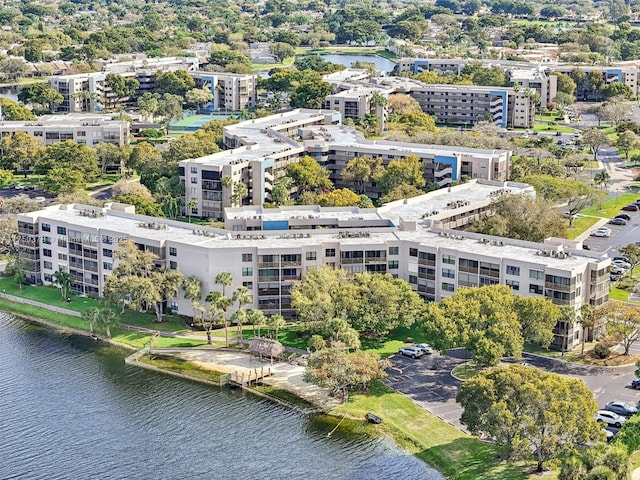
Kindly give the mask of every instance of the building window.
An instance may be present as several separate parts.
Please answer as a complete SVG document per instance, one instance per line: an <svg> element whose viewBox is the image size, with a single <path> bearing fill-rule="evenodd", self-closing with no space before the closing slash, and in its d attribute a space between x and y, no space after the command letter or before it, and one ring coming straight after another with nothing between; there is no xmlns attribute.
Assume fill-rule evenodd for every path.
<svg viewBox="0 0 640 480"><path fill-rule="evenodd" d="M45 273L43 277L45 282L53 282L53 276L50 274Z"/></svg>
<svg viewBox="0 0 640 480"><path fill-rule="evenodd" d="M417 276L413 275L409 275L409 283L412 284L416 284L418 283L418 279Z"/></svg>
<svg viewBox="0 0 640 480"><path fill-rule="evenodd" d="M243 267L242 270L242 276L253 276L253 268L251 267Z"/></svg>
<svg viewBox="0 0 640 480"><path fill-rule="evenodd" d="M45 236L43 236L42 239L42 243L47 245L51 245L52 243L51 237Z"/></svg>
<svg viewBox="0 0 640 480"><path fill-rule="evenodd" d="M44 264L44 268L50 270L52 270L52 262L48 261L45 261Z"/></svg>
<svg viewBox="0 0 640 480"><path fill-rule="evenodd" d="M172 311L178 311L179 307L179 305L177 301L173 300L170 303L170 307Z"/></svg>
<svg viewBox="0 0 640 480"><path fill-rule="evenodd" d="M306 260L309 261L313 261L317 260L317 253L315 252L306 252Z"/></svg>
<svg viewBox="0 0 640 480"><path fill-rule="evenodd" d="M169 264L170 269L172 270L176 270L177 268L177 262L173 261L170 261Z"/></svg>
<svg viewBox="0 0 640 480"><path fill-rule="evenodd" d="M169 255L172 256L177 256L177 251L176 247L169 247Z"/></svg>
<svg viewBox="0 0 640 480"><path fill-rule="evenodd" d="M248 289L251 290L253 289L253 282L249 281L245 281L247 282L242 282L242 285Z"/></svg>
<svg viewBox="0 0 640 480"><path fill-rule="evenodd" d="M506 285L510 286L512 290L517 291L519 291L519 282L517 281L510 280L506 280Z"/></svg>
<svg viewBox="0 0 640 480"><path fill-rule="evenodd" d="M520 274L520 267L513 266L509 265L507 265L506 268L506 273L509 275L519 276Z"/></svg>
<svg viewBox="0 0 640 480"><path fill-rule="evenodd" d="M252 254L250 253L244 253L246 254L242 254L242 262L252 262Z"/></svg>
<svg viewBox="0 0 640 480"><path fill-rule="evenodd" d="M336 252L335 249L331 248L333 249L326 249L325 252L325 257L334 257L336 256Z"/></svg>
<svg viewBox="0 0 640 480"><path fill-rule="evenodd" d="M67 261L67 255L62 253L58 253L58 259L63 261Z"/></svg>
<svg viewBox="0 0 640 480"><path fill-rule="evenodd" d="M443 268L442 271L442 276L445 278L455 278L455 270L451 269Z"/></svg>
<svg viewBox="0 0 640 480"><path fill-rule="evenodd" d="M112 270L113 266L112 263L108 262L103 262L103 269L108 270Z"/></svg>
<svg viewBox="0 0 640 480"><path fill-rule="evenodd" d="M64 227L58 226L57 229L57 234L62 235L66 235L66 228Z"/></svg>
<svg viewBox="0 0 640 480"><path fill-rule="evenodd" d="M399 247L395 246L393 247L389 247L389 255L399 255Z"/></svg>
<svg viewBox="0 0 640 480"><path fill-rule="evenodd" d="M43 249L43 256L48 257L52 257L52 250L48 249Z"/></svg>
<svg viewBox="0 0 640 480"><path fill-rule="evenodd" d="M531 293L538 294L543 294L543 287L539 285L531 284L530 284L529 288L529 292Z"/></svg>
<svg viewBox="0 0 640 480"><path fill-rule="evenodd" d="M42 231L46 232L50 232L51 230L51 225L47 223L42 223L41 227Z"/></svg>
<svg viewBox="0 0 640 480"><path fill-rule="evenodd" d="M448 292L453 292L455 291L455 287L454 284L448 283L444 283L443 281L442 286L442 290Z"/></svg>
<svg viewBox="0 0 640 480"><path fill-rule="evenodd" d="M536 270L530 269L529 272L529 278L531 279L540 280L544 280L545 276L544 271L542 270Z"/></svg>
<svg viewBox="0 0 640 480"><path fill-rule="evenodd" d="M198 182L198 178L196 177L191 177L191 184L197 184Z"/></svg>
<svg viewBox="0 0 640 480"><path fill-rule="evenodd" d="M415 248L410 248L409 251L409 256L413 257L417 257L418 255L418 250Z"/></svg>
<svg viewBox="0 0 640 480"><path fill-rule="evenodd" d="M442 262L446 264L450 264L455 265L456 261L456 257L451 255L443 255L442 258Z"/></svg>
<svg viewBox="0 0 640 480"><path fill-rule="evenodd" d="M198 172L198 171L197 167L193 166L192 165L190 170L192 174L197 174Z"/></svg>
<svg viewBox="0 0 640 480"><path fill-rule="evenodd" d="M103 249L103 256L110 258L112 258L113 254L113 251L110 249Z"/></svg>
<svg viewBox="0 0 640 480"><path fill-rule="evenodd" d="M390 260L388 263L388 269L398 269L399 267L399 261L397 260Z"/></svg>

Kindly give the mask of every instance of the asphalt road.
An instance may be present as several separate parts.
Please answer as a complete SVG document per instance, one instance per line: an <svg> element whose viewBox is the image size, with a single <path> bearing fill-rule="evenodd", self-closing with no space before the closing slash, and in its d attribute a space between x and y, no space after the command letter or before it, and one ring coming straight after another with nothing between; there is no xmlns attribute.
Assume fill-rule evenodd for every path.
<svg viewBox="0 0 640 480"><path fill-rule="evenodd" d="M450 372L456 366L465 362L470 356L463 350L455 350L444 356L437 353L414 359L397 354L390 358L394 367L388 371L389 377L384 381L387 385L411 398L416 404L458 428L464 429L460 422L461 408L454 400L462 382L451 376ZM521 361L533 368L541 368L547 371L582 379L593 392L600 407L611 401L618 400L636 405L640 399L640 392L630 388L631 380L635 378L634 371L636 366L614 367L601 367L581 365L524 353Z"/></svg>

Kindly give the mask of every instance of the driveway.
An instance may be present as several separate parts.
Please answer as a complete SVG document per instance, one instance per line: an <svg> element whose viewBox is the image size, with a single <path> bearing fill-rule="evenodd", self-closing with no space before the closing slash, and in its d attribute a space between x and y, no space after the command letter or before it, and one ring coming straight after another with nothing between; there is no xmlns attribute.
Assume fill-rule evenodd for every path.
<svg viewBox="0 0 640 480"><path fill-rule="evenodd" d="M416 359L396 355L390 358L394 368L388 370L389 377L384 380L385 384L411 398L416 404L445 421L463 430L460 420L462 409L454 400L461 383L449 374L454 367L465 362L470 357L463 349L456 349L446 355L434 354ZM593 392L600 408L608 402L616 400L624 401L634 405L640 400L640 392L630 388L631 381L634 377L635 365L620 367L603 367L583 365L524 353L522 359L517 362L523 362L534 368L582 379ZM516 362L506 358L505 363Z"/></svg>

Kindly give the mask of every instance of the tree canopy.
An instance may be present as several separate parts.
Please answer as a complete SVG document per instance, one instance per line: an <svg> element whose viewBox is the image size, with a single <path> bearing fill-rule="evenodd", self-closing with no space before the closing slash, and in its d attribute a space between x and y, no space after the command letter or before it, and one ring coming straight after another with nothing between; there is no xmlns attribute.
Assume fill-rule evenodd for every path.
<svg viewBox="0 0 640 480"><path fill-rule="evenodd" d="M602 439L603 435L594 417L598 407L592 393L581 380L546 372L540 369L518 365L511 365L485 370L463 384L456 398L464 410L460 421L473 433L483 432L493 438L509 459L529 459L533 451L537 461L537 471L542 472L545 463L564 453L571 453L577 448L593 440Z"/></svg>

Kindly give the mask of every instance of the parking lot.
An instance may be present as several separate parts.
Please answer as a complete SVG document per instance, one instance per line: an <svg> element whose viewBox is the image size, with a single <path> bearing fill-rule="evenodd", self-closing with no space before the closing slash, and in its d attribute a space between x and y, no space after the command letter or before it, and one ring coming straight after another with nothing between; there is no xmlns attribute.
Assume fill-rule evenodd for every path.
<svg viewBox="0 0 640 480"><path fill-rule="evenodd" d="M460 420L462 409L455 401L461 382L450 375L452 369L468 360L469 356L463 349L457 349L444 356L436 353L415 359L396 354L390 358L394 368L388 370L389 377L384 380L385 384L411 398L416 404L445 421L463 430ZM593 391L600 408L610 401L623 401L635 406L640 399L640 391L630 388L631 380L635 378L633 365L622 367L602 367L582 365L524 353L521 361L533 368L540 368L547 371L582 379L589 389ZM615 434L616 428L610 428Z"/></svg>
<svg viewBox="0 0 640 480"><path fill-rule="evenodd" d="M618 255L618 248L640 240L640 212L623 212L631 217L626 226L606 224L604 225L611 230L611 237L600 237L590 236L584 240L584 244L589 246L593 252L607 253L612 257Z"/></svg>

